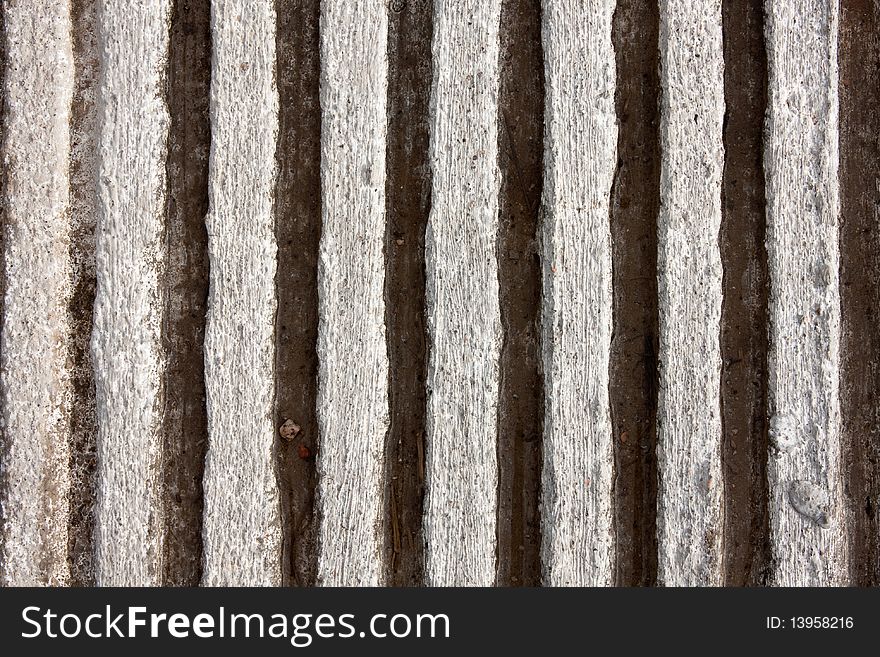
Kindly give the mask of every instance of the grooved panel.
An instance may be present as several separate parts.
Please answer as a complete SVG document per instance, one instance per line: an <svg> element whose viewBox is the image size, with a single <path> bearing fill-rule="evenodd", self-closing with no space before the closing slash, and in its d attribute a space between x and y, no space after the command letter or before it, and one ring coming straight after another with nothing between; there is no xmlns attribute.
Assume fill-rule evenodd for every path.
<svg viewBox="0 0 880 657"><path fill-rule="evenodd" d="M0 13L0 585L329 586L664 586L877 584L880 471L876 421L879 274L877 273L879 0L52 0L1 0Z"/></svg>

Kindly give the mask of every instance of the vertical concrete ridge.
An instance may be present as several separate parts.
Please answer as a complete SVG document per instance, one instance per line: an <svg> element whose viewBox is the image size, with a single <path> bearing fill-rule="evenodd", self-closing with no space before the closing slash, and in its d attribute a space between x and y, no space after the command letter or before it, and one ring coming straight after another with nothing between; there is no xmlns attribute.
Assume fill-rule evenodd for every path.
<svg viewBox="0 0 880 657"><path fill-rule="evenodd" d="M613 330L609 366L610 402L615 460L615 498L616 584L620 586L651 586L656 582L657 562L656 515L657 487L656 428L658 373L657 229L660 198L660 146L659 13L657 3L638 0L618 0L613 18L612 37L616 63L615 107L618 124L617 169L611 194L610 220L613 278Z"/></svg>
<svg viewBox="0 0 880 657"><path fill-rule="evenodd" d="M541 38L541 2L537 0L503 0L501 10L500 33L500 68L498 148L501 183L499 198L499 231L497 253L502 336L498 421L498 465L497 586L538 586L541 582L541 537L540 508L544 407L543 365L541 358L541 272L538 235L543 178L544 116L544 59Z"/></svg>
<svg viewBox="0 0 880 657"><path fill-rule="evenodd" d="M387 2L380 0L353 3L346 0L324 0L321 9L321 160L323 219L318 268L319 312L318 354L320 361L317 407L321 449L318 458L320 517L317 583L324 585L379 585L385 578L384 444L389 425L388 390L388 358L385 321L385 188L386 166L388 35Z"/></svg>
<svg viewBox="0 0 880 657"><path fill-rule="evenodd" d="M429 138L429 110L432 74L431 45L433 26L433 0L411 0L405 3L390 3L388 39L388 111L386 195L385 274L385 318L388 342L390 423L385 449L387 584L395 586L417 586L424 582L424 541L422 527L424 500L427 343L425 309L425 271L424 256L425 232L430 208L431 176L428 158Z"/></svg>
<svg viewBox="0 0 880 657"><path fill-rule="evenodd" d="M614 456L609 398L609 359L612 334L612 271L609 217L612 186L617 164L617 122L614 103L616 70L612 42L613 6L601 0L584 3L567 0L553 0L544 4L543 23L546 101L544 164L546 172L543 200L542 253L544 302L543 309L543 354L546 389L543 489L543 581L550 586L600 586L613 584L616 560L613 521L613 472Z"/></svg>
<svg viewBox="0 0 880 657"><path fill-rule="evenodd" d="M880 337L875 329L880 312L880 265L876 255L880 250L880 186L877 175L880 170L880 117L875 109L880 105L880 3L845 0L840 5L839 67L840 129L840 286L842 319L841 328L841 403L842 407L844 462L848 464L846 483L851 524L849 539L852 547L852 584L863 586L880 586L880 427L876 420L875 410L880 391Z"/></svg>
<svg viewBox="0 0 880 657"><path fill-rule="evenodd" d="M724 0L722 7L724 51L724 91L725 95L724 158L720 246L723 269L723 291L720 340L722 363L721 389L722 453L724 480L725 551L724 556L725 584L736 586L765 584L770 561L768 498L766 474L768 450L767 411L767 309L769 289L765 243L766 221L763 163L763 129L767 97L767 64L763 38L763 0Z"/></svg>
<svg viewBox="0 0 880 657"><path fill-rule="evenodd" d="M275 194L275 235L278 248L278 259L275 283L278 305L275 330L276 352L275 408L276 450L283 531L283 585L307 586L315 584L317 563L315 499L317 484L315 456L320 450L317 416L318 255L322 221L320 165L321 152L319 0L276 0L277 29L276 46L276 73L279 95L279 134L276 155L278 171ZM280 428L287 425L282 437Z"/></svg>
<svg viewBox="0 0 880 657"><path fill-rule="evenodd" d="M502 338L498 294L497 244L500 173L498 165L498 96L500 0L434 0L433 68L430 157L432 172L432 201L425 246L427 319L431 345L427 377L428 401L426 429L426 493L424 527L426 547L426 584L438 586L491 586L496 579L497 430L499 361Z"/></svg>
<svg viewBox="0 0 880 657"><path fill-rule="evenodd" d="M72 289L68 311L71 333L69 348L72 392L69 441L70 458L69 462L70 474L68 545L70 584L77 586L92 586L95 582L94 549L95 516L97 492L97 422L94 371L90 351L96 290L95 233L98 214L97 191L98 159L98 122L99 28L97 24L97 0L71 0L71 31L73 55L73 92L70 121L70 211L71 237L69 251L71 263Z"/></svg>
<svg viewBox="0 0 880 657"><path fill-rule="evenodd" d="M165 351L163 427L164 437L164 565L163 584L167 586L197 586L201 580L202 560L203 473L207 442L207 420L204 371L204 336L209 274L205 220L208 209L208 165L210 146L209 102L211 63L210 0L174 0L171 12L167 92L170 121L166 167L167 183L165 242L166 257L164 318L161 338Z"/></svg>
<svg viewBox="0 0 880 657"><path fill-rule="evenodd" d="M6 237L8 218L8 206L7 197L8 177L7 168L3 165L0 169L0 364L2 364L2 333L5 322L6 272ZM6 3L0 3L0 158L4 157L2 150L7 138L7 109L6 94L8 70L7 53L6 14ZM0 422L0 529L6 524L6 500L9 489L9 481L4 463L10 450L10 444L7 438L4 423ZM7 532L0 530L0 555L6 555ZM6 577L0 571L0 587L6 584ZM0 413L2 413L2 396L0 396Z"/></svg>
<svg viewBox="0 0 880 657"><path fill-rule="evenodd" d="M833 0L769 0L765 27L768 58L768 106L765 142L768 260L771 284L770 307L769 393L771 454L768 469L773 569L771 583L784 586L839 585L849 582L847 514L843 497L842 447L839 388L840 338L838 145L838 3Z"/></svg>
<svg viewBox="0 0 880 657"><path fill-rule="evenodd" d="M662 97L661 122L661 203L658 224L658 271L660 384L658 394L658 584L670 586L719 585L723 583L722 549L724 521L722 493L720 393L721 361L719 340L722 296L722 266L719 245L723 152L724 89L721 0L662 0L660 4L660 37Z"/></svg>
<svg viewBox="0 0 880 657"><path fill-rule="evenodd" d="M163 92L167 59L170 2L165 0L137 5L99 4L101 66L99 79L98 214L96 253L96 297L91 348L95 375L98 422L98 486L95 549L96 584L101 585L157 585L162 582L164 545L162 490L163 485L162 440L162 373L166 364L161 342L165 256L165 162L169 118Z"/></svg>
<svg viewBox="0 0 880 657"><path fill-rule="evenodd" d="M204 474L203 586L276 586L282 582L282 527L275 454L275 322L277 306L275 287L277 252L273 201L277 168L278 94L276 83L276 20L274 0L214 0L211 5L212 55L210 115L209 210L207 221L210 282L204 348L209 444Z"/></svg>
<svg viewBox="0 0 880 657"><path fill-rule="evenodd" d="M3 166L5 170L4 219L4 310L0 343L0 424L4 429L1 467L3 472L2 511L3 552L0 556L0 582L12 586L65 585L69 583L68 542L70 471L68 441L56 439L55 429L68 426L71 410L71 374L67 357L70 329L67 308L71 294L69 199L70 108L73 91L73 60L69 4L47 0L27 4L5 3L3 32L5 43Z"/></svg>

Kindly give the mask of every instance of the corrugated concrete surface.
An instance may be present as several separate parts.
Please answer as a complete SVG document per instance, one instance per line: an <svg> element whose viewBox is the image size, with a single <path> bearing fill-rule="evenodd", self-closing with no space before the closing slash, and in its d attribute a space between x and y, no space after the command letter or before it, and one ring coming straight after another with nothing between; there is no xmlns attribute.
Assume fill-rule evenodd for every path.
<svg viewBox="0 0 880 657"><path fill-rule="evenodd" d="M3 177L0 265L0 584L13 585L876 585L879 559L876 412L880 279L875 261L880 151L876 102L880 3L824 0L490 0L147 0L4 0L0 24Z"/></svg>

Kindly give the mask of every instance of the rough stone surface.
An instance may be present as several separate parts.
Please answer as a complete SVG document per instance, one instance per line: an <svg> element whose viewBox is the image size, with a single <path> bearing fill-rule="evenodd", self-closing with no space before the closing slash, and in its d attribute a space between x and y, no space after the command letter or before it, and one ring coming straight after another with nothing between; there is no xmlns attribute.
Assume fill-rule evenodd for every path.
<svg viewBox="0 0 880 657"><path fill-rule="evenodd" d="M69 125L73 83L73 60L68 2L37 0L33 3L4 2L7 61L4 89L6 108L3 164L6 178L4 237L5 295L0 366L0 430L2 434L2 553L0 557L0 583L15 586L61 585L68 584L67 538L69 477L68 468L69 449L65 428L69 422L71 393L67 338L69 332L67 308L71 292L69 246L67 161L70 143Z"/></svg>
<svg viewBox="0 0 880 657"><path fill-rule="evenodd" d="M278 97L275 81L275 13L273 0L242 2L219 0L212 4L213 49L211 95L212 137L209 170L209 213L207 219L210 265L210 287L205 336L205 371L209 440L204 479L204 558L203 585L258 586L278 585L281 581L281 521L274 457L274 345L276 246L274 235L273 193L276 169L275 148L278 126Z"/></svg>
<svg viewBox="0 0 880 657"><path fill-rule="evenodd" d="M723 156L722 135L724 104L721 0L664 0L661 4L660 48L662 93L661 126L661 209L658 221L658 283L660 334L660 376L658 400L658 584L681 586L722 584L721 544L723 535L721 461L720 377L721 367L719 339L722 289L722 274L719 244Z"/></svg>
<svg viewBox="0 0 880 657"><path fill-rule="evenodd" d="M97 287L92 348L95 370L98 430L98 487L95 544L96 580L99 585L155 585L161 582L161 375L164 366L161 345L162 294L160 287L163 265L165 162L168 113L162 96L168 37L169 2L158 0L147 3L104 2L100 8L102 60L99 88L98 206L99 210L96 250Z"/></svg>
<svg viewBox="0 0 880 657"><path fill-rule="evenodd" d="M433 79L430 156L433 176L432 205L426 237L426 299L430 346L428 377L425 528L426 552L426 580L429 585L491 586L495 578L497 460L495 431L498 402L498 381L501 334L496 253L500 176L497 159L497 120L500 0L436 0L434 7Z"/></svg>
<svg viewBox="0 0 880 657"><path fill-rule="evenodd" d="M570 0L555 0L545 3L543 17L546 92L545 179L543 228L544 330L544 368L546 381L543 495L543 579L547 585L604 586L614 582L613 490L612 485L614 459L609 402L609 358L612 329L612 284L609 203L617 161L617 122L614 104L615 60L611 39L613 6L600 0L583 3Z"/></svg>
<svg viewBox="0 0 880 657"><path fill-rule="evenodd" d="M781 586L840 585L848 581L847 537L842 485L839 383L840 302L838 276L838 78L837 59L838 3L830 0L769 0L767 7L766 41L768 46L769 94L765 144L768 216L767 244L771 285L770 308L769 403L775 426L786 427L784 448L771 455L768 469L773 560L772 582ZM812 499L825 499L824 522L817 522L804 495L794 494L808 484Z"/></svg>
<svg viewBox="0 0 880 657"><path fill-rule="evenodd" d="M330 0L322 4L321 28L322 78L321 86L322 138L323 232L320 246L318 278L320 318L318 344L320 367L317 406L321 438L319 455L320 542L318 568L319 585L379 585L384 575L384 450L389 421L388 396L388 358L385 337L384 285L386 106L387 72L387 5L381 0L352 3L345 0Z"/></svg>

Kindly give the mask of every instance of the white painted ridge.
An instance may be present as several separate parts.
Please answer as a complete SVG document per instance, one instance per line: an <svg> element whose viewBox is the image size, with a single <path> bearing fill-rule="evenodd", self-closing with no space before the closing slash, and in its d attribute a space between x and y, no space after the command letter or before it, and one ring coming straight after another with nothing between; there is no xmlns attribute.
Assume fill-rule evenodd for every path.
<svg viewBox="0 0 880 657"><path fill-rule="evenodd" d="M493 586L496 567L497 447L496 437L501 333L496 250L500 180L497 147L500 0L434 0L433 79L431 121L432 202L426 237L426 298L430 353L427 379L425 540L426 544L426 578L428 585Z"/></svg>
<svg viewBox="0 0 880 657"><path fill-rule="evenodd" d="M542 229L544 301L543 312L544 371L546 384L542 523L544 583L554 586L606 586L614 584L615 546L613 531L613 438L609 401L609 363L612 328L612 274L609 202L617 158L617 125L614 101L616 67L611 35L614 6L602 0L591 0L587 4L565 0L547 0L543 13L546 103L544 212Z"/></svg>
<svg viewBox="0 0 880 657"><path fill-rule="evenodd" d="M380 585L384 578L384 464L385 438L389 426L388 377L384 298L385 180L387 69L387 2L378 0L353 3L346 0L322 1L321 27L321 75L323 220L318 273L319 317L318 355L320 364L317 406L320 440L318 459L320 518L318 584L347 586Z"/></svg>
<svg viewBox="0 0 880 657"><path fill-rule="evenodd" d="M273 586L281 584L281 522L274 454L274 323L276 310L275 281L277 250L274 234L273 198L276 169L275 149L278 126L278 96L275 80L275 13L273 0L215 0L212 5L211 151L209 169L209 212L207 219L210 283L204 347L209 444L204 477L204 586Z"/></svg>
<svg viewBox="0 0 880 657"><path fill-rule="evenodd" d="M98 195L99 212L96 245L97 286L92 343L98 419L98 487L95 544L96 580L100 586L147 586L160 584L162 571L161 492L161 374L165 366L161 343L163 245L166 141L169 119L162 93L167 52L170 3L158 1L140 4L103 2L99 10L102 62L99 83L99 109L100 117Z"/></svg>
<svg viewBox="0 0 880 657"><path fill-rule="evenodd" d="M770 309L769 404L772 416L769 467L771 539L774 569L771 582L783 586L835 586L849 583L849 563L841 449L841 423L839 393L840 336L838 150L838 3L832 0L767 0L765 28L769 73L765 155L768 259L771 284Z"/></svg>
<svg viewBox="0 0 880 657"><path fill-rule="evenodd" d="M720 333L722 290L722 266L718 241L721 222L724 96L721 0L663 0L660 4L660 41L662 94L661 125L661 204L658 225L658 292L660 333L660 380L658 396L658 581L663 586L723 585L722 556L723 522L721 454L720 383L721 372Z"/></svg>
<svg viewBox="0 0 880 657"><path fill-rule="evenodd" d="M69 6L67 2L36 0L30 3L6 3L4 8L7 60L4 90L6 107L3 152L6 185L4 239L6 281L0 367L0 425L3 446L2 553L0 557L0 583L11 586L67 585L69 577L67 541L69 474L69 447L66 428L70 421L71 392L68 358L69 319L68 308L71 291L68 155L70 111L73 88L73 60Z"/></svg>

